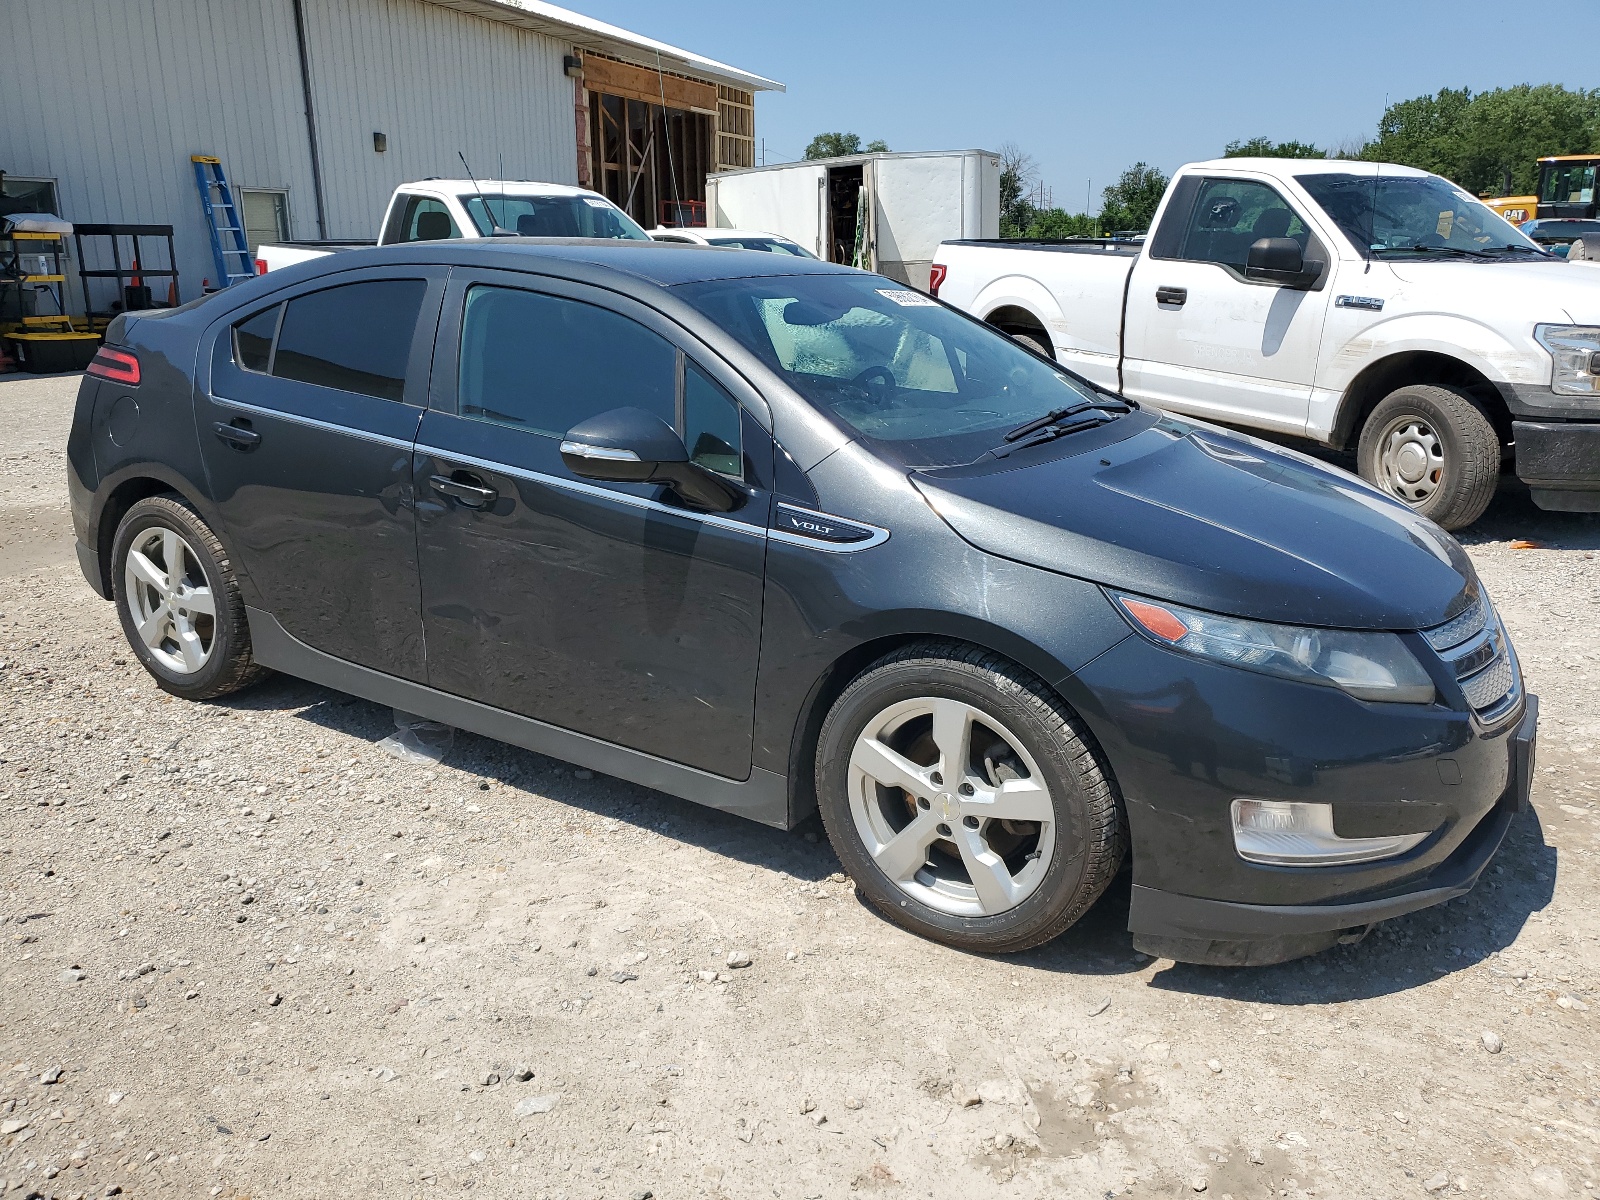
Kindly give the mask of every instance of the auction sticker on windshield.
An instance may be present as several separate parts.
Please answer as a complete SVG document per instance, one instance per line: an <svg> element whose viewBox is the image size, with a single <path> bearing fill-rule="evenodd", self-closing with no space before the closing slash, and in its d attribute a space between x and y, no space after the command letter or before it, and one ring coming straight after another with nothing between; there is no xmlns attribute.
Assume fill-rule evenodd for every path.
<svg viewBox="0 0 1600 1200"><path fill-rule="evenodd" d="M877 289L877 294L900 306L909 307L923 306L934 307L939 307L938 302L921 293L909 290Z"/></svg>

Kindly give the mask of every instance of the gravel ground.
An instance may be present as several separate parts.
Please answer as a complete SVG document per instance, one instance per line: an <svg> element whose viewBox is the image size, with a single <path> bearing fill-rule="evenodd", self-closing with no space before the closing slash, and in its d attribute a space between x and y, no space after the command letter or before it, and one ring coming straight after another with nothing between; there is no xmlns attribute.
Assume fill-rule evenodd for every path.
<svg viewBox="0 0 1600 1200"><path fill-rule="evenodd" d="M163 695L124 649L112 607L90 594L71 558L62 453L77 381L10 379L0 394L0 1174L17 1196L432 1196L449 1192L541 1198L1118 1196L1600 1196L1600 870L1600 637L1600 519L1542 514L1509 489L1467 541L1544 701L1535 814L1519 819L1491 873L1470 897L1384 925L1364 943L1277 968L1220 971L1143 958L1126 935L1126 876L1078 927L1043 949L1009 959L980 959L919 941L871 915L814 829L783 834L463 733L441 765L398 762L378 746L394 725L389 710L280 676L224 702L194 706Z"/></svg>

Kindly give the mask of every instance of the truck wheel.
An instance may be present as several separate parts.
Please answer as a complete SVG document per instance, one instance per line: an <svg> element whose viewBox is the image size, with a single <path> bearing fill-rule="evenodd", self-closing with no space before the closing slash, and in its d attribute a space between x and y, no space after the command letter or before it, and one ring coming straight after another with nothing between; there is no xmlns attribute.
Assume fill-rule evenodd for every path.
<svg viewBox="0 0 1600 1200"><path fill-rule="evenodd" d="M962 949L986 953L1018 952L1048 941L1075 923L1107 887L1123 860L1127 838L1117 796L1080 723L1040 680L992 652L958 644L922 641L887 655L851 683L834 704L821 731L816 759L818 805L831 842L862 895L888 919L922 936Z"/></svg>
<svg viewBox="0 0 1600 1200"><path fill-rule="evenodd" d="M213 699L250 685L266 672L253 662L245 608L224 547L200 517L180 498L163 494L134 503L117 529L112 552L114 594L125 636L135 655L163 690L188 700Z"/></svg>
<svg viewBox="0 0 1600 1200"><path fill-rule="evenodd" d="M1419 384L1402 387L1384 398L1365 421L1358 445L1359 474L1372 484L1450 531L1472 524L1484 511L1497 489L1502 449L1492 422L1480 404L1464 392L1448 386Z"/></svg>
<svg viewBox="0 0 1600 1200"><path fill-rule="evenodd" d="M1038 335L1026 332L1010 332L1010 337L1030 350L1044 358L1054 361L1054 355L1048 344Z"/></svg>

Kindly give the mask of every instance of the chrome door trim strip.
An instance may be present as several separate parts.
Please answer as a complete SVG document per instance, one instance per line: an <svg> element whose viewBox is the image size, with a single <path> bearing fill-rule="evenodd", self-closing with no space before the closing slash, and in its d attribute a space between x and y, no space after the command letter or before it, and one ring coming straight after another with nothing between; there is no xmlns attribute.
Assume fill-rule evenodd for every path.
<svg viewBox="0 0 1600 1200"><path fill-rule="evenodd" d="M211 399L218 404L326 431L340 434L410 452L415 444L409 440L398 439L277 409L260 406L228 398L211 392ZM422 410L412 410L420 417Z"/></svg>
<svg viewBox="0 0 1600 1200"><path fill-rule="evenodd" d="M768 529L714 514L698 513L627 493L619 492L595 485L548 475L540 472L483 459L438 447L417 443L415 452L428 454L452 462L460 462L514 477L640 508L689 519L719 528L757 538L765 538L770 535Z"/></svg>

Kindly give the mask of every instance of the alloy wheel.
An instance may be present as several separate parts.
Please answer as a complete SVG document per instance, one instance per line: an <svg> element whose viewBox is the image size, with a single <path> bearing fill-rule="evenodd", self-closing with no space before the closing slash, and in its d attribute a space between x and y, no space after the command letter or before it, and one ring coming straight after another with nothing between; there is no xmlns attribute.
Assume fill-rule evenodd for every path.
<svg viewBox="0 0 1600 1200"><path fill-rule="evenodd" d="M1050 866L1055 836L1055 807L1043 774L1019 738L996 719L963 701L941 697L923 697L896 703L873 716L859 736L851 754L848 779L850 814L867 853L904 894L931 908L950 915L993 917L1017 907L1037 890Z"/></svg>
<svg viewBox="0 0 1600 1200"><path fill-rule="evenodd" d="M1383 431L1377 443L1376 481L1385 490L1413 506L1423 504L1436 493L1443 482L1446 460L1443 442L1427 421L1413 415L1404 415L1393 420Z"/></svg>
<svg viewBox="0 0 1600 1200"><path fill-rule="evenodd" d="M143 531L128 550L125 563L125 600L135 633L149 653L162 667L176 675L191 675L201 670L210 659L216 636L216 604L195 550L174 530L156 526Z"/></svg>

